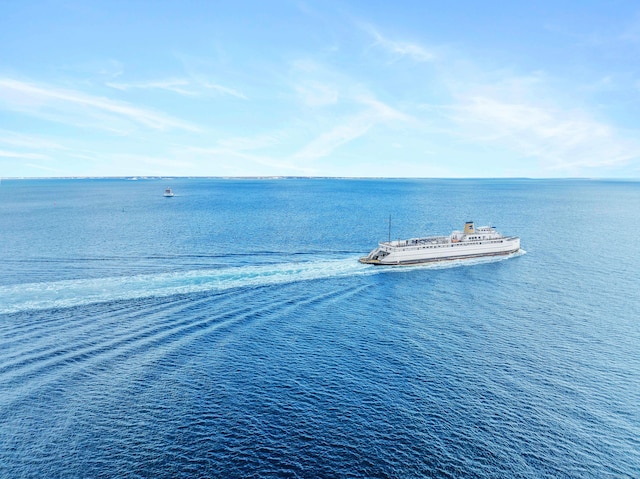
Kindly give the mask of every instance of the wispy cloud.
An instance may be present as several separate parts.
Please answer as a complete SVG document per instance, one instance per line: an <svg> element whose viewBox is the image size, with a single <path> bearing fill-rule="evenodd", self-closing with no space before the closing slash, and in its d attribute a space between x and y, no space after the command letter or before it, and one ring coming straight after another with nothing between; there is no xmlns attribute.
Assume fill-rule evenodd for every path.
<svg viewBox="0 0 640 479"><path fill-rule="evenodd" d="M190 170L194 165L193 161L177 158L169 158L162 156L139 155L125 154L122 153L111 155L110 160L117 164L124 165L135 165L143 172L158 169L161 171L181 171Z"/></svg>
<svg viewBox="0 0 640 479"><path fill-rule="evenodd" d="M0 159L4 158L11 159L13 164L19 163L14 160L37 160L49 162L53 161L57 154L67 149L58 143L36 135L27 135L5 130L0 130ZM44 170L50 167L36 166L32 163L20 163L24 166Z"/></svg>
<svg viewBox="0 0 640 479"><path fill-rule="evenodd" d="M0 105L4 104L7 108L29 114L45 117L51 120L78 125L86 124L87 119L104 119L105 115L114 119L123 119L157 130L178 129L194 131L200 131L196 126L183 121L158 112L133 106L127 103L102 97L89 95L82 92L59 88L49 85L40 85L8 78L0 78ZM114 128L110 125L102 126L107 129ZM93 121L93 127L99 124Z"/></svg>
<svg viewBox="0 0 640 479"><path fill-rule="evenodd" d="M191 83L184 79L168 79L164 80L133 83L109 82L106 85L112 88L125 91L136 89L156 89L165 90L187 96L196 96L198 92L189 88Z"/></svg>
<svg viewBox="0 0 640 479"><path fill-rule="evenodd" d="M49 139L36 135L30 135L18 133L7 130L0 130L0 145L7 145L15 148L38 149L63 149L64 147L60 144Z"/></svg>
<svg viewBox="0 0 640 479"><path fill-rule="evenodd" d="M339 98L339 93L335 86L317 81L312 81L305 84L299 84L295 86L295 90L302 99L305 104L314 107L332 105L337 103Z"/></svg>
<svg viewBox="0 0 640 479"><path fill-rule="evenodd" d="M383 123L387 125L401 124L405 126L416 121L412 117L377 99L376 95L371 91L368 84L328 65L307 57L292 62L290 76L293 80L292 87L304 106L314 108L313 122L305 116L303 122L305 126L298 133L297 137L306 137L307 141L289 156L290 160L300 166L308 162L331 156L340 147L365 136L375 127Z"/></svg>
<svg viewBox="0 0 640 479"><path fill-rule="evenodd" d="M515 151L521 156L538 159L547 170L574 170L582 168L596 168L620 165L640 157L640 143L622 137L609 125L591 118L584 112L572 110L570 111L523 102L514 103L486 96L474 96L462 100L452 111L452 117L468 140L483 143L505 146Z"/></svg>
<svg viewBox="0 0 640 479"><path fill-rule="evenodd" d="M60 66L61 71L65 71L70 74L71 77L81 77L86 79L95 78L104 81L105 79L112 80L122 75L125 71L123 63L114 59L93 59L83 62L64 65Z"/></svg>
<svg viewBox="0 0 640 479"><path fill-rule="evenodd" d="M331 129L322 133L306 145L291 157L296 160L313 160L328 156L341 146L365 135L375 126L382 123L397 122L405 123L414 121L411 117L367 95L363 95L355 99L365 107L364 111L350 116L344 119Z"/></svg>
<svg viewBox="0 0 640 479"><path fill-rule="evenodd" d="M59 174L60 170L58 168L32 163L28 163L23 166L29 167L27 168L34 169L44 171L51 173Z"/></svg>
<svg viewBox="0 0 640 479"><path fill-rule="evenodd" d="M293 155L293 158L297 160L313 160L328 156L337 148L366 134L375 124L375 120L366 114L361 114L347 119L330 130L321 134L310 142L304 147Z"/></svg>
<svg viewBox="0 0 640 479"><path fill-rule="evenodd" d="M246 151L262 149L278 145L281 141L279 137L281 135L277 134L263 134L252 137L234 137L220 140L219 145L220 147L228 150Z"/></svg>
<svg viewBox="0 0 640 479"><path fill-rule="evenodd" d="M245 100L249 99L242 93L234 89L227 87L214 83L205 81L202 84L205 88L219 92L224 94L233 96Z"/></svg>
<svg viewBox="0 0 640 479"><path fill-rule="evenodd" d="M435 60L436 57L434 53L418 43L397 40L393 40L382 35L377 29L370 25L364 25L363 29L371 35L375 40L374 45L379 47L390 54L395 60L406 57L416 62L429 62Z"/></svg>
<svg viewBox="0 0 640 479"><path fill-rule="evenodd" d="M136 89L151 89L164 90L186 96L202 96L208 92L213 91L219 94L231 96L245 100L248 98L242 93L234 89L212 82L199 78L185 79L187 78L176 78L141 82L132 82L128 83L122 82L108 82L106 85L112 88L125 91Z"/></svg>
<svg viewBox="0 0 640 479"><path fill-rule="evenodd" d="M24 159L39 160L46 159L50 158L46 155L38 153L20 152L14 151L0 150L0 157L7 158Z"/></svg>
<svg viewBox="0 0 640 479"><path fill-rule="evenodd" d="M239 171L239 165L233 164L239 160L245 161L250 165L259 165L268 168L273 171L288 172L293 173L307 171L284 159L275 157L266 153L254 152L247 151L246 149L220 145L208 148L206 147L189 147L184 149L185 154L198 158L198 162L216 162L222 165L229 165L225 169ZM247 172L234 174L242 175Z"/></svg>

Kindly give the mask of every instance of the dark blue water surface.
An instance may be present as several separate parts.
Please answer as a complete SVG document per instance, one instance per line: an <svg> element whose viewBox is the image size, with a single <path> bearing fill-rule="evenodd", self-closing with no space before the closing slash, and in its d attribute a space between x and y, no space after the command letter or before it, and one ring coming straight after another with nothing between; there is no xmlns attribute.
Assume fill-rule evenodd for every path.
<svg viewBox="0 0 640 479"><path fill-rule="evenodd" d="M619 181L529 180L139 179L69 180L1 180L0 193L0 478L124 477L165 478L185 477L540 478L636 478L640 476L640 247L637 232L640 208L640 183ZM387 238L390 214L392 238L448 233L469 219L521 237L525 253L506 259L387 269L359 264L356 259ZM172 199L161 196L168 185L177 193Z"/></svg>

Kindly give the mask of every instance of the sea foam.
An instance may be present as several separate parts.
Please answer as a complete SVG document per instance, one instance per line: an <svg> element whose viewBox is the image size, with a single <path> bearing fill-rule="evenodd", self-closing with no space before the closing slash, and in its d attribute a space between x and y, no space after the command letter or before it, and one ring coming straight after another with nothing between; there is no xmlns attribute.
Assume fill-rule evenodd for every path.
<svg viewBox="0 0 640 479"><path fill-rule="evenodd" d="M232 288L253 287L329 278L386 273L399 273L419 269L438 269L474 265L502 260L516 255L502 257L480 258L433 263L423 265L392 267L378 267L360 264L352 257L336 260L319 259L311 261L261 265L252 265L214 269L202 269L154 274L34 283L0 286L0 314L9 314L23 311L73 307L102 302L137 299L148 297L167 297L173 295L227 290ZM523 250L515 255L524 254Z"/></svg>

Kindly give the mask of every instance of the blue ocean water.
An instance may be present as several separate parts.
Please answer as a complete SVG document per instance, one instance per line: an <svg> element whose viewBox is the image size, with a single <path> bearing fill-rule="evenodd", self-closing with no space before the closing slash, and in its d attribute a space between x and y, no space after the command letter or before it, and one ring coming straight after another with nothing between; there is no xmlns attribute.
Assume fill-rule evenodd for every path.
<svg viewBox="0 0 640 479"><path fill-rule="evenodd" d="M640 246L635 229L640 209L640 182L556 180L179 179L105 179L1 180L0 193L0 477L162 477L563 478L640 478ZM358 264L357 259L387 237L389 214L393 238L448 233L468 220L495 225L502 233L520 236L525 253L514 257L414 267L384 268ZM172 199L161 196L167 185L177 194Z"/></svg>

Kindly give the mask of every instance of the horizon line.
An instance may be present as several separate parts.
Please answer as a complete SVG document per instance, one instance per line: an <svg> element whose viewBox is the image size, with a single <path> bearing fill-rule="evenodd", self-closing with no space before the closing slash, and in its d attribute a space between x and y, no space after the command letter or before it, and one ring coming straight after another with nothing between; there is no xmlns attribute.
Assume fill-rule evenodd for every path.
<svg viewBox="0 0 640 479"><path fill-rule="evenodd" d="M578 176L570 177L528 177L524 176L502 177L476 177L472 176L466 177L409 177L361 176L336 176L314 175L244 175L240 176L234 175L229 176L191 175L186 176L166 175L125 175L97 176L79 175L77 176L0 176L0 184L2 180L38 180L73 179L119 179L132 181L141 180L180 179L299 179L352 179L375 180L604 180L627 181L640 181L640 177L582 177Z"/></svg>

